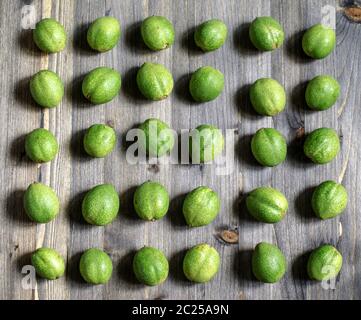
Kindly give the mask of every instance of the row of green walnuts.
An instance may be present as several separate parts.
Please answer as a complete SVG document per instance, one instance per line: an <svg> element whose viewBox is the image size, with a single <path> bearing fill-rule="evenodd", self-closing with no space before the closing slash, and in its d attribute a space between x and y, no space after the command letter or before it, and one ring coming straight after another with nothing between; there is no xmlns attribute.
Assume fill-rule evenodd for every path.
<svg viewBox="0 0 361 320"><path fill-rule="evenodd" d="M82 215L85 221L92 225L103 226L110 224L117 218L119 212L120 204L119 196L113 185L107 184L102 184L96 186L89 190L83 199L82 204ZM220 200L218 194L208 187L202 186L195 189L188 194L184 200L183 205L183 214L187 224L191 227L201 227L209 224L218 216L220 209ZM162 219L167 213L169 209L170 199L167 189L160 183L153 181L148 181L138 186L133 197L133 203L134 209L139 218L148 221L154 221ZM30 219L37 223L47 223L56 218L60 210L60 201L55 191L50 187L39 182L34 182L28 186L23 199L25 211Z"/></svg>
<svg viewBox="0 0 361 320"><path fill-rule="evenodd" d="M204 242L189 249L186 253L183 260L183 272L188 280L198 283L205 283L215 278L220 266L220 255L215 248ZM167 278L169 273L169 262L162 251L153 247L143 247L134 254L132 266L134 275L139 282L148 286L154 286L162 284ZM259 281L266 283L275 283L281 280L287 271L287 262L285 256L277 246L262 241L255 248L252 255L252 272ZM342 256L332 245L324 245L317 248L310 254L307 265L307 273L311 279L319 281L326 281L337 276L342 266ZM104 284L108 282L113 272L113 262L107 253L97 248L92 248L85 251L80 258L79 267L80 274L87 283L94 285ZM36 250L32 255L31 260L38 276L50 280L59 279L65 273L65 263L63 257L54 249L42 247Z"/></svg>
<svg viewBox="0 0 361 320"><path fill-rule="evenodd" d="M220 263L220 256L216 249L204 243L191 247L187 252L183 260L183 271L185 276L191 281L199 283L205 283L212 279L218 271ZM144 247L138 250L133 259L133 271L135 276L139 282L149 286L155 286L161 284L167 279L169 272L169 263L166 257L162 251L153 247ZM104 284L108 282L112 275L113 269L113 264L111 259L107 253L100 249L96 248L92 248L85 251L80 258L79 267L80 274L87 283L95 285ZM44 247L38 249L32 254L31 261L38 275L49 280L54 280L62 276L65 271L65 262L61 255L53 249ZM207 257L206 261L203 257Z"/></svg>
<svg viewBox="0 0 361 320"><path fill-rule="evenodd" d="M102 104L110 102L117 96L121 87L121 75L116 70L106 67L98 67L89 72L85 77L82 84L83 95L93 104ZM286 92L282 85L276 80L269 78L261 78L254 82L250 88L250 98L252 106L258 114L266 116L274 116L282 112L286 105ZM161 64L146 62L138 69L136 80L139 90L145 98L155 101L163 100L171 94L174 84L173 78L169 70ZM48 70L41 70L30 79L30 91L33 98L38 105L45 108L52 108L57 106L62 100L64 93L64 86L61 79L55 72ZM192 75L189 82L189 91L194 100L198 102L208 102L217 98L222 92L224 88L224 75L218 70L210 66L205 66L196 70ZM331 108L336 102L340 94L340 86L336 79L328 75L318 75L308 83L305 94L306 103L313 110L322 111Z"/></svg>
<svg viewBox="0 0 361 320"><path fill-rule="evenodd" d="M262 51L272 51L282 46L285 38L285 33L280 23L271 17L257 17L251 24L249 30L250 40L256 48ZM115 17L106 16L97 19L89 26L87 33L87 40L90 47L96 51L103 52L113 49L117 44L121 35L121 29L119 21ZM140 29L143 40L149 49L156 51L169 48L174 43L175 35L175 31L173 25L167 18L160 16L150 16L143 21ZM333 51L336 41L336 36L334 30L322 24L316 24L305 32L302 41L302 46L305 53L309 56L316 59L322 59L326 57ZM48 53L54 53L62 51L66 47L67 37L66 32L63 26L55 20L50 18L46 18L37 23L34 33L34 41L41 50ZM211 19L201 24L195 29L194 36L194 40L196 45L205 52L215 51L224 45L228 34L228 29L224 22L218 19Z"/></svg>
<svg viewBox="0 0 361 320"><path fill-rule="evenodd" d="M139 152L150 157L159 158L171 152L175 145L175 133L165 122L151 117L138 126L139 133L138 142ZM208 163L216 159L223 151L225 142L222 131L215 126L204 124L189 132L189 145L188 154L193 164ZM278 130L271 128L262 128L256 132L251 141L251 151L258 163L266 167L274 167L283 163L287 156L287 143L285 138ZM303 147L305 155L316 164L325 164L331 162L338 154L340 150L340 140L335 130L328 128L319 128L308 134ZM32 161L39 163L49 162L55 158L59 149L58 141L52 132L43 128L37 128L25 136L25 152ZM117 140L116 132L111 126L104 124L94 124L87 129L83 139L83 147L87 154L96 158L103 158L107 156L114 150Z"/></svg>

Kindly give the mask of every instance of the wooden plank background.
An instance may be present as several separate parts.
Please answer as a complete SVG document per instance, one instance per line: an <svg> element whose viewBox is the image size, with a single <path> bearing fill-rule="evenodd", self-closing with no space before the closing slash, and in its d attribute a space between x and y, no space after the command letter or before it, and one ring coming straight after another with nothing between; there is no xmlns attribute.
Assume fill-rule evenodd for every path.
<svg viewBox="0 0 361 320"><path fill-rule="evenodd" d="M360 26L344 17L342 4L353 5L352 0L340 4L333 0L193 0L53 1L15 1L5 0L0 2L0 122L0 211L0 298L5 299L334 299L361 299L361 258L360 235L361 178L360 105L361 39ZM229 149L234 165L229 175L217 175L217 165L198 166L180 165L129 165L125 157L125 132L149 117L157 117L167 122L176 130L193 128L202 123L212 123L223 129L235 129L234 142ZM81 219L80 204L85 191L102 182L114 183L121 196L121 214L114 223L104 228L90 226ZM285 221L273 226L254 222L244 210L243 195L260 185L271 185L284 191L291 205ZM337 11L337 51L323 61L312 61L303 55L300 46L301 32L322 19L322 7L331 4ZM198 185L207 185L218 191L222 199L222 212L211 226L191 230L186 227L181 214L183 195ZM34 5L37 19L53 17L65 26L69 39L66 49L59 54L45 55L36 49L31 37L31 30L23 29L21 11L24 5ZM155 223L146 223L136 218L132 208L134 187L148 179L158 180L166 185L171 195L172 203L167 217ZM23 290L21 268L28 263L30 254L40 245L58 249L67 260L67 275L56 281L38 280L34 290ZM222 264L218 276L209 284L195 285L185 280L181 267L184 250L200 242L207 242L216 247L222 256ZM334 290L325 290L320 284L307 280L305 266L308 251L325 242L334 244L343 253L344 265ZM22 197L25 189L32 181L41 181L55 188L63 206L57 219L47 225L37 225L29 222L22 209ZM288 259L288 272L280 283L272 285L261 284L252 277L250 267L250 251L260 240L279 244ZM290 146L287 161L281 166L272 169L259 167L252 158L249 147L250 135L263 126L273 126L286 135ZM286 88L288 96L287 111L272 119L258 116L252 111L247 97L249 85L260 77L276 77ZM141 99L135 87L135 76L138 67L145 61L156 61L165 65L171 70L175 80L175 89L171 96L162 102L150 103ZM81 80L89 70L102 65L116 68L121 72L123 83L120 95L107 105L90 106L81 95ZM328 221L319 221L313 217L310 206L312 188L327 178L342 181L349 192L350 201L344 216ZM152 288L139 285L132 274L131 263L135 251L145 245L150 245L163 249L170 261L170 276L165 284ZM342 151L335 161L325 167L307 163L302 155L302 138L304 133L323 126L335 127L342 138ZM332 74L342 84L342 94L336 106L326 112L316 113L307 110L303 98L304 82L321 73ZM28 87L29 77L41 69L47 68L57 72L64 81L66 93L60 106L53 110L41 110L30 98ZM202 65L213 65L225 74L225 90L221 97L210 103L199 105L192 103L187 92L189 74ZM256 16L271 15L280 20L287 34L284 46L276 52L260 54L251 47L247 35L249 24ZM110 253L114 264L113 278L106 286L89 286L80 279L78 263L81 252L94 246L103 248ZM154 14L167 16L175 24L176 42L169 50L154 53L146 49L140 40L139 25L144 18ZM91 123L112 122L120 138L116 149L107 159L91 159L83 154L81 144L84 131ZM86 26L96 18L110 14L121 21L122 35L119 45L110 52L99 54L90 51L86 43ZM59 154L53 162L39 166L28 161L24 154L24 135L38 127L45 127L54 132L60 144ZM191 38L194 27L208 18L221 18L229 27L229 37L224 47L214 53L204 54L195 48ZM239 234L238 244L230 245L218 239L221 230L236 230Z"/></svg>

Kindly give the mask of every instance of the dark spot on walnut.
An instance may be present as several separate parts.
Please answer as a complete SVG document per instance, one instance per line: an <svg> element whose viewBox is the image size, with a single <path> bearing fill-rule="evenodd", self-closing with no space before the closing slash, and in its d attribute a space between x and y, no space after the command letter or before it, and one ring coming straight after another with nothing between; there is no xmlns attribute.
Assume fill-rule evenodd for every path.
<svg viewBox="0 0 361 320"><path fill-rule="evenodd" d="M160 169L159 165L157 164L151 164L153 165L149 165L148 170L149 171L156 174L157 173L159 173Z"/></svg>
<svg viewBox="0 0 361 320"><path fill-rule="evenodd" d="M222 230L217 233L216 238L224 244L231 245L238 244L239 238L239 234L237 229L230 229L226 230Z"/></svg>
<svg viewBox="0 0 361 320"><path fill-rule="evenodd" d="M353 22L360 23L361 23L361 7L357 7L353 6L355 7L349 7L344 9L344 13L347 18Z"/></svg>
<svg viewBox="0 0 361 320"><path fill-rule="evenodd" d="M305 128L303 127L301 127L297 129L296 132L296 138L298 139L302 139L305 135Z"/></svg>

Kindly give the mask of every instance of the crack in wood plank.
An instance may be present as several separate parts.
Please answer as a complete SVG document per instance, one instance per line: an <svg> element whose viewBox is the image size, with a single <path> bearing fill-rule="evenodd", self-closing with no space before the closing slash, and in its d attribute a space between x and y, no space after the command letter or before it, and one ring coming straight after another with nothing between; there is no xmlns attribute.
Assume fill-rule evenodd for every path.
<svg viewBox="0 0 361 320"><path fill-rule="evenodd" d="M346 158L341 168L341 170L338 176L338 182L341 183L342 183L343 180L348 166L350 157L351 146L352 130L351 133L349 136L348 143L347 142L348 147L346 153Z"/></svg>
<svg viewBox="0 0 361 320"><path fill-rule="evenodd" d="M337 112L337 116L338 118L341 117L342 114L346 106L348 99L349 95L350 83L349 81L347 87L346 91L346 95L345 98ZM353 74L353 71L352 72Z"/></svg>

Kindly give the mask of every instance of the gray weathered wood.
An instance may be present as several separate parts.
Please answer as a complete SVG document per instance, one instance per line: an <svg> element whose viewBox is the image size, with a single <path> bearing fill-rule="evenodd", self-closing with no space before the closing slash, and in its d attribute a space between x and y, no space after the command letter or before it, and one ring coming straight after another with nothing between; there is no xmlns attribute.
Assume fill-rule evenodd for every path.
<svg viewBox="0 0 361 320"><path fill-rule="evenodd" d="M343 17L342 7L337 7L337 51L323 61L313 61L305 57L300 47L302 31L323 19L322 8L327 5L337 6L336 0L306 0L300 1L278 0L188 0L60 1L6 1L0 1L0 81L2 89L0 97L0 175L1 179L0 194L1 213L0 218L0 298L7 299L361 299L361 261L360 232L361 218L357 210L360 205L361 165L360 120L361 45L360 26ZM125 134L128 130L149 117L157 117L167 122L178 131L206 123L235 131L229 137L234 139L227 150L234 162L230 175L219 175L220 165L130 165L126 160ZM102 182L114 183L121 196L121 214L115 222L105 228L89 226L81 218L80 204L85 191ZM255 223L244 209L244 194L261 185L272 185L287 194L290 206L287 218L275 226ZM67 48L59 54L45 55L37 50L31 38L31 31L21 28L21 9L28 4L35 6L37 20L51 16L65 25L69 38ZM207 185L218 191L222 199L222 212L211 226L191 230L186 227L180 210L185 193L200 185ZM159 222L145 223L136 218L132 208L132 195L136 186L148 179L158 180L168 187L172 201L168 216ZM48 246L59 250L67 260L66 276L53 282L38 280L35 290L25 290L22 286L21 268L29 263L29 255L39 246ZM40 181L54 187L60 197L62 208L59 217L48 225L36 225L29 222L22 208L22 194L32 181ZM307 280L305 269L307 253L324 242L336 245L344 256L344 265L334 290L326 290L319 284ZM195 285L186 281L182 273L182 260L185 249L201 242L207 242L216 247L222 256L221 271L209 284ZM264 285L254 280L250 268L251 250L260 240L278 244L284 252L289 263L287 275L278 285ZM290 146L287 162L276 168L260 168L251 156L249 145L251 135L258 129L267 126L275 127L286 135ZM345 214L333 220L321 221L314 218L309 204L312 188L327 178L342 181L348 189L350 201ZM92 69L101 65L113 67L121 72L123 83L120 95L107 105L90 106L81 95L81 78ZM258 116L253 112L248 99L248 86L260 77L272 77L284 84L288 94L287 111L272 119ZM146 244L163 249L170 261L170 276L166 283L158 287L144 287L135 281L131 268L133 253ZM144 61L155 61L163 64L171 70L175 80L175 90L169 98L160 102L150 103L141 99L135 85L136 70ZM335 161L325 166L314 166L302 157L302 139L304 133L323 126L334 127L342 137L342 151ZM320 73L332 74L342 84L342 95L336 106L326 112L316 113L307 110L303 97L304 83ZM52 110L44 110L35 105L29 94L28 78L41 69L55 70L65 82L66 94L60 106ZM202 65L211 65L221 70L226 78L224 93L215 101L199 106L190 100L187 88L190 73ZM269 14L282 22L287 34L284 46L275 52L262 54L253 49L247 37L249 23L256 17ZM82 281L78 271L79 255L88 247L100 247L110 253L114 264L114 273L110 282L103 286L89 286ZM140 41L139 24L148 15L163 15L173 21L177 35L175 43L170 49L160 52L149 52ZM87 46L85 37L88 24L102 15L111 15L120 19L123 32L119 45L112 51L100 54L92 52ZM110 121L118 132L119 142L116 150L107 159L89 159L82 150L83 131L92 124ZM24 135L36 127L44 127L54 132L61 146L58 156L53 162L38 166L27 160L24 154ZM204 54L195 48L192 38L193 27L210 18L222 18L229 27L229 36L225 46L213 53ZM218 238L222 230L236 230L239 234L239 244L229 245Z"/></svg>

